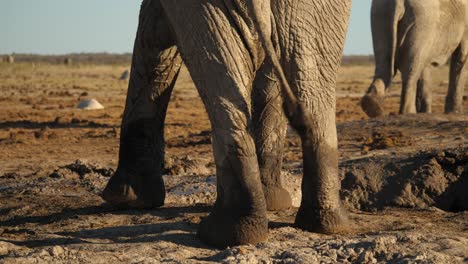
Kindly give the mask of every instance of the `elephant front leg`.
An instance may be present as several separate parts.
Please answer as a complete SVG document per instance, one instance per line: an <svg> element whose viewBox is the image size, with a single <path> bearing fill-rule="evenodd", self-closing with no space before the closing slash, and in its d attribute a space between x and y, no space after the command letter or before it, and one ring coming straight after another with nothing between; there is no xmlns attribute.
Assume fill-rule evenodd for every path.
<svg viewBox="0 0 468 264"><path fill-rule="evenodd" d="M432 111L432 93L430 88L431 76L431 66L427 66L429 67L426 67L422 74L420 79L418 81L417 85L416 108L418 113L431 113Z"/></svg>
<svg viewBox="0 0 468 264"><path fill-rule="evenodd" d="M269 211L285 209L292 206L292 202L291 197L287 190L282 186L281 173L283 154L283 146L286 133L286 119L282 110L282 104L281 93L279 86L270 64L267 61L257 73L254 83L253 96L253 104L254 108L253 115L253 120L256 148L257 153L261 179L267 207Z"/></svg>
<svg viewBox="0 0 468 264"><path fill-rule="evenodd" d="M464 41L457 49L453 54L451 59L450 72L450 76L448 93L445 102L445 113L463 113L463 93L467 76L467 72L466 68L468 56L468 41Z"/></svg>
<svg viewBox="0 0 468 264"><path fill-rule="evenodd" d="M125 109L122 122L118 168L108 183L102 195L103 199L111 204L123 207L145 208L158 207L164 204L165 190L162 178L162 171L164 164L164 122L168 104L175 81L181 66L182 60L170 34L158 1L144 0L140 14L140 22L134 49L131 73Z"/></svg>

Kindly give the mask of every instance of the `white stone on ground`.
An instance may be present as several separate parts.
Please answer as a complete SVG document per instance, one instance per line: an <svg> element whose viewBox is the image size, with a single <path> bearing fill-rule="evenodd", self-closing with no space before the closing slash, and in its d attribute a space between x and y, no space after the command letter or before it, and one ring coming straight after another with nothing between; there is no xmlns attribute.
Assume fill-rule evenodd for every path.
<svg viewBox="0 0 468 264"><path fill-rule="evenodd" d="M85 110L91 110L104 109L104 106L101 104L95 99L83 99L85 100L81 100L78 105L77 108Z"/></svg>

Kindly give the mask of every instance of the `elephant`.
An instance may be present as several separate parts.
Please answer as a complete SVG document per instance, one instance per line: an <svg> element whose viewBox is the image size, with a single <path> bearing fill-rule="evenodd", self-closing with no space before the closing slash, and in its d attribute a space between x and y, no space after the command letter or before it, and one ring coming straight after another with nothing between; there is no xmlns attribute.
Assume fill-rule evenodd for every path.
<svg viewBox="0 0 468 264"><path fill-rule="evenodd" d="M445 102L445 113L463 113L463 93L466 77L466 63L468 55L468 0L373 0L371 10L371 22L375 62L375 75L373 81L361 101L362 108L367 115L371 117L384 115L384 98L391 85L392 80L399 70L402 78L402 89L399 113L430 113L432 100L430 85L432 68L444 64L450 59L449 87Z"/></svg>
<svg viewBox="0 0 468 264"><path fill-rule="evenodd" d="M206 108L212 129L211 135L216 168L217 197L211 213L199 223L198 236L205 243L218 247L257 243L266 240L268 233L267 210L279 210L291 207L291 197L282 184L280 176L282 164L283 142L286 135L287 118L301 137L303 153L303 174L301 203L294 225L305 230L327 233L338 232L348 228L348 219L339 199L338 156L335 117L335 89L337 73L341 59L350 11L351 0L221 0L143 0L134 48L126 105L122 119L118 168L101 194L103 199L113 205L129 208L154 208L164 205L165 190L162 174L164 163L164 124L168 103L182 64L185 63Z"/></svg>

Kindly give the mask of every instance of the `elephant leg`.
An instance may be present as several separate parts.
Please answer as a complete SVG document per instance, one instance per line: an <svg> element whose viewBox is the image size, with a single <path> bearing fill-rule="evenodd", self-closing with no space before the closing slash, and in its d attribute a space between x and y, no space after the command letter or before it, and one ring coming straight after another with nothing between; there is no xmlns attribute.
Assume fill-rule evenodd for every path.
<svg viewBox="0 0 468 264"><path fill-rule="evenodd" d="M145 0L141 6L140 19L133 55L131 72L125 110L122 119L118 168L108 183L102 195L107 202L122 207L149 208L163 205L165 197L165 190L162 178L162 171L164 164L164 122L168 104L174 84L182 63L179 53L169 32L169 28L163 16L161 7L158 1Z"/></svg>
<svg viewBox="0 0 468 264"><path fill-rule="evenodd" d="M400 105L399 114L416 114L416 98L418 83L418 79L423 78L422 74L427 61L421 50L416 50L411 46L406 49L406 53L401 55L400 69L402 82L402 89L400 99Z"/></svg>
<svg viewBox="0 0 468 264"><path fill-rule="evenodd" d="M329 1L313 1L301 0L295 1L279 0L272 2L274 16L276 14L279 40L279 47L289 47L282 51L281 56L286 75L289 80L293 91L305 107L301 110L312 128L301 131L300 122L296 123L294 115L288 117L301 136L303 157L302 201L295 220L295 226L306 230L327 233L333 233L347 228L347 213L342 207L339 195L340 183L338 172L338 161L337 136L335 118L336 94L335 94L337 71L340 64L350 6L350 1L333 0ZM301 19L291 19L289 14L294 14Z"/></svg>
<svg viewBox="0 0 468 264"><path fill-rule="evenodd" d="M163 0L162 2L177 38L178 46L206 108L212 127L212 139L217 178L217 197L212 213L199 224L198 234L201 240L208 244L218 247L257 243L266 239L268 232L268 224L265 199L262 188L254 138L251 112L251 91L256 69L259 67L252 58L253 50L248 48L249 36L240 34L238 27L233 23L241 21L232 19L230 12L236 9L228 9L224 1L183 1Z"/></svg>
<svg viewBox="0 0 468 264"><path fill-rule="evenodd" d="M374 117L383 116L385 112L384 109L384 102L386 91L386 86L384 81L380 78L376 78L372 83L367 92L361 100L361 107L366 114L370 117Z"/></svg>
<svg viewBox="0 0 468 264"><path fill-rule="evenodd" d="M283 146L286 135L286 119L283 113L281 92L279 88L278 82L272 68L271 64L266 61L257 73L254 83L253 94L253 119L256 148L262 184L268 211L285 209L292 206L292 200L287 190L282 186L281 173L283 153Z"/></svg>
<svg viewBox="0 0 468 264"><path fill-rule="evenodd" d="M464 88L467 76L466 68L468 55L468 41L464 41L455 51L452 56L450 68L450 72L449 87L447 96L445 102L445 113L463 113L463 96Z"/></svg>
<svg viewBox="0 0 468 264"><path fill-rule="evenodd" d="M431 66L428 66L423 72L420 79L418 80L417 87L416 107L418 113L431 113L432 111L432 93L430 88L431 76Z"/></svg>

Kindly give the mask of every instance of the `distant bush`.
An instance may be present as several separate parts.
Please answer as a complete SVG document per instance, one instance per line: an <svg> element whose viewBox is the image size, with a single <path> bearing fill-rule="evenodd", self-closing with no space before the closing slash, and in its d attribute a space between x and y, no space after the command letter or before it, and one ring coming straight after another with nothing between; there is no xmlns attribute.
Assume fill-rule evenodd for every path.
<svg viewBox="0 0 468 264"><path fill-rule="evenodd" d="M73 53L75 54L52 55L23 54L14 54L15 62L25 62L59 64L104 64L115 64L120 65L125 64L127 65L131 63L132 54L130 53L119 54L103 53ZM374 63L374 59L373 55L347 55L342 57L342 65L370 65ZM4 57L9 55L0 55L0 57Z"/></svg>
<svg viewBox="0 0 468 264"><path fill-rule="evenodd" d="M15 62L47 63L54 64L107 64L130 64L131 60L132 54L128 53L122 54L98 53L81 53L77 54L51 55L23 54L14 54ZM5 55L0 55L0 57L3 56Z"/></svg>
<svg viewBox="0 0 468 264"><path fill-rule="evenodd" d="M342 65L370 65L374 64L374 56L372 55L346 55L342 57Z"/></svg>

